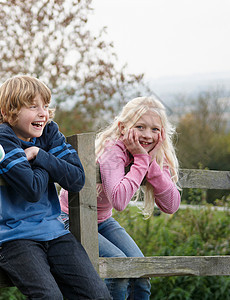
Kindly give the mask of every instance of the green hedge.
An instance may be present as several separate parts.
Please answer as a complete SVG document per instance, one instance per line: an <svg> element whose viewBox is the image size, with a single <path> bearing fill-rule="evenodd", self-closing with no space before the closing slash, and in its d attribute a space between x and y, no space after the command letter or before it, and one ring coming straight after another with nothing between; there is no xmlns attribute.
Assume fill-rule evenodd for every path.
<svg viewBox="0 0 230 300"><path fill-rule="evenodd" d="M207 255L230 255L230 241L229 237L230 231L230 214L226 209L226 212L211 211L211 207L207 205L205 209L195 210L190 209L180 210L173 215L167 215L162 213L158 216L152 216L149 220L144 220L142 216L136 208L130 207L121 213L115 212L114 216L134 239L142 250L145 256L153 256L157 255L162 256L191 256L195 255L200 256ZM151 279L151 292L152 294L151 299L158 300L225 300L230 300L230 278L226 276L205 276L201 277L185 276L176 276L172 277L157 277Z"/></svg>

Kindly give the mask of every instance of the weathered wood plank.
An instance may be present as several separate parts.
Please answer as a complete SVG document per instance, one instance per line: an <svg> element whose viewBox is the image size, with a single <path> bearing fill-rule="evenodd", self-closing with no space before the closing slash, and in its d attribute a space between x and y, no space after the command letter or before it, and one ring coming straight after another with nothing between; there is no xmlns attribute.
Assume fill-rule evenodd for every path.
<svg viewBox="0 0 230 300"><path fill-rule="evenodd" d="M182 188L192 188L211 189L230 189L230 171L222 171L191 169L180 169L179 176L179 181Z"/></svg>
<svg viewBox="0 0 230 300"><path fill-rule="evenodd" d="M230 256L154 256L156 257L134 258L99 258L99 273L102 278L137 278L141 277L180 276L215 276L230 275Z"/></svg>
<svg viewBox="0 0 230 300"><path fill-rule="evenodd" d="M220 171L210 170L190 169L180 169L179 172L179 184L181 188L191 188L212 189L230 189L230 171ZM97 163L96 168L96 179L97 183L101 183L101 182L99 166ZM128 171L128 167L127 170L125 171Z"/></svg>
<svg viewBox="0 0 230 300"><path fill-rule="evenodd" d="M98 250L98 238L97 223L96 180L95 157L95 133L86 133L72 136L67 138L67 140L77 151L85 171L86 177L85 185L82 190L78 193L69 193L69 203L70 229L77 239L80 241L87 252L95 268L98 270L98 259L99 255Z"/></svg>

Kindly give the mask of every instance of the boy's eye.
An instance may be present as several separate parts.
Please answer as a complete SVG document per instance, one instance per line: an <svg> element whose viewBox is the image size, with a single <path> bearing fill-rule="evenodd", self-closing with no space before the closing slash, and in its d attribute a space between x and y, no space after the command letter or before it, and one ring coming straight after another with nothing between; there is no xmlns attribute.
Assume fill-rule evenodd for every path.
<svg viewBox="0 0 230 300"><path fill-rule="evenodd" d="M143 126L139 125L137 125L136 128L139 129L143 129Z"/></svg>
<svg viewBox="0 0 230 300"><path fill-rule="evenodd" d="M46 109L49 109L49 105L45 105L44 108L44 109L48 110Z"/></svg>

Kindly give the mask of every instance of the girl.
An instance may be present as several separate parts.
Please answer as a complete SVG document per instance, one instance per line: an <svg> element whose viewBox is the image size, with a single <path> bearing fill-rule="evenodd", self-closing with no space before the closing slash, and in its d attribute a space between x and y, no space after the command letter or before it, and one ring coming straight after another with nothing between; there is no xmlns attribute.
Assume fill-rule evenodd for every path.
<svg viewBox="0 0 230 300"><path fill-rule="evenodd" d="M100 257L144 257L141 251L134 241L122 227L112 217L112 209L123 211L136 193L138 198L140 190L143 190L144 196L144 204L143 213L145 217L151 216L154 208L154 201L162 212L170 214L176 212L179 207L180 201L180 195L176 185L178 178L178 164L171 138L174 132L174 129L169 122L166 116L165 109L160 101L152 97L138 97L128 102L124 107L120 115L117 116L112 124L103 131L98 134L96 140L96 159L100 166L102 184L97 186L98 192L97 202L98 222L99 253ZM136 279L105 279L106 283L111 295L115 300L126 299L140 299L144 300L150 298L150 283L148 278L138 278ZM68 226L68 218L66 221L68 210L68 192L62 189L60 195L60 199L64 218ZM131 165L130 170L125 175L125 167ZM145 186L140 189L141 183L145 178Z"/></svg>

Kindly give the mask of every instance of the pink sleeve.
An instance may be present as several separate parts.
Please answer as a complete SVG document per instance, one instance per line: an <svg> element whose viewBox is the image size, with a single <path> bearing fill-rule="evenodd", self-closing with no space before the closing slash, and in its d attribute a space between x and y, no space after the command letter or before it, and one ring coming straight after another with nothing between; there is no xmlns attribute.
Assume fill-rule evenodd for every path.
<svg viewBox="0 0 230 300"><path fill-rule="evenodd" d="M67 191L62 188L60 192L59 199L61 207L61 210L66 213L68 214L69 213L68 204L68 191Z"/></svg>
<svg viewBox="0 0 230 300"><path fill-rule="evenodd" d="M140 154L134 155L134 162L131 167L129 172L125 175L125 167L128 161L126 152L118 146L114 145L116 146L111 147L105 151L99 160L102 183L103 188L106 196L108 200L111 204L116 210L120 211L124 210L139 187L147 172L150 160L150 157L146 154Z"/></svg>
<svg viewBox="0 0 230 300"><path fill-rule="evenodd" d="M149 167L146 178L149 183L153 186L156 205L164 212L169 214L173 214L174 213L178 210L180 203L180 194L176 186L171 179L171 176L168 168L164 167L162 171L160 167L155 160L154 160Z"/></svg>

